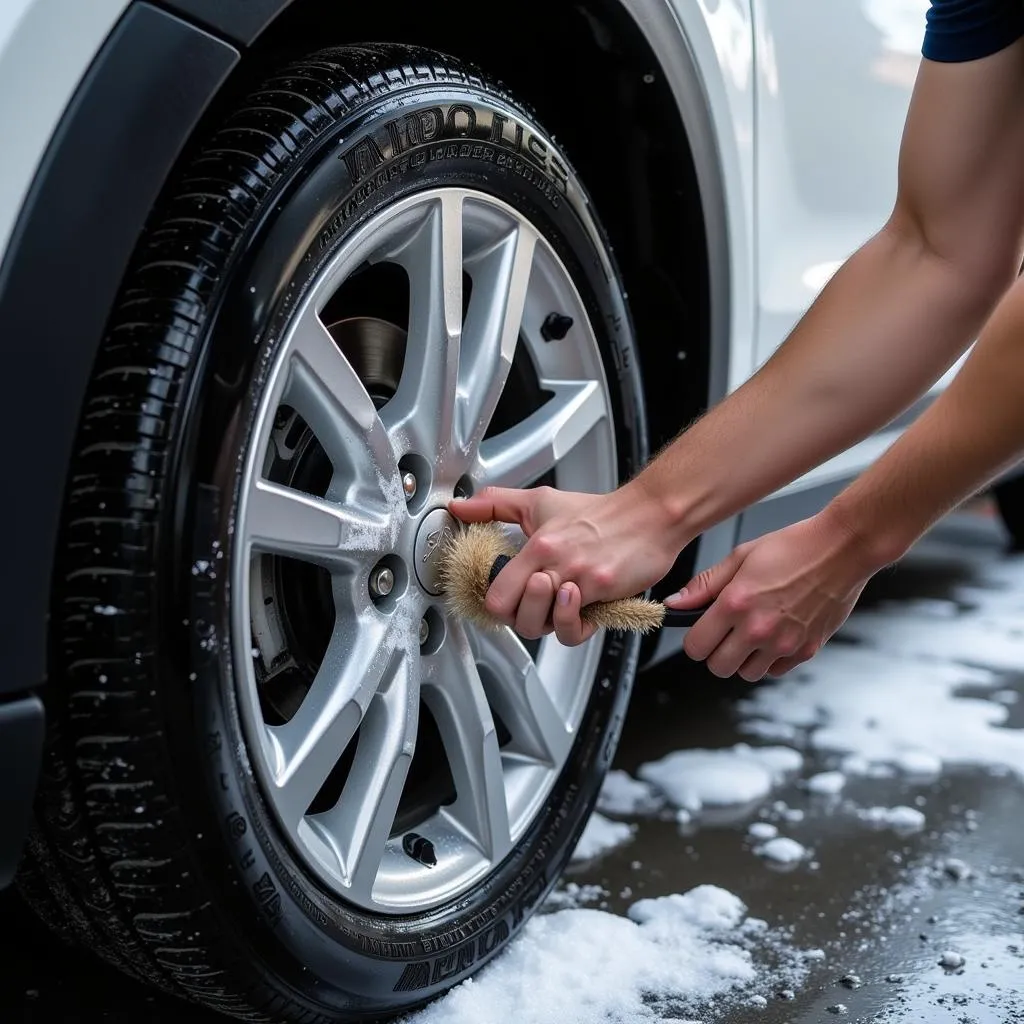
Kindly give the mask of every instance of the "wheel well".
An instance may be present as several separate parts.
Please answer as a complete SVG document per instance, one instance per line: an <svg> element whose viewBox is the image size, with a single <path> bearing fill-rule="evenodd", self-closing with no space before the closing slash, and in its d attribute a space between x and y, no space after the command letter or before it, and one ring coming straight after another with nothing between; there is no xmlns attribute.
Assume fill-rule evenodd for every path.
<svg viewBox="0 0 1024 1024"><path fill-rule="evenodd" d="M535 110L540 122L566 152L590 194L610 239L627 291L638 339L650 429L649 444L654 452L705 409L708 401L710 320L707 244L695 169L687 135L672 93L644 36L617 0L518 0L514 22L498 32L475 0L451 0L442 5L423 0L397 0L377 5L338 4L336 0L295 0L255 43L207 115L215 119L220 106L247 88L269 64L303 55L320 46L375 41L403 42L427 46L479 66Z"/></svg>

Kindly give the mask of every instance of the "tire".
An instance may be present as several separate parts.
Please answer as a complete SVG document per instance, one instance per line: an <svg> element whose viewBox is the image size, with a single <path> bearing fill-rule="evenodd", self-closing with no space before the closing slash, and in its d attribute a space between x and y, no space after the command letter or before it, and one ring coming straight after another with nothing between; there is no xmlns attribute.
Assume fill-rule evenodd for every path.
<svg viewBox="0 0 1024 1024"><path fill-rule="evenodd" d="M1005 478L991 489L1002 521L1009 535L1009 549L1016 552L1024 551L1024 474L1018 474Z"/></svg>
<svg viewBox="0 0 1024 1024"><path fill-rule="evenodd" d="M456 642L462 635L417 576L426 511L456 490L486 483L480 447L457 482L444 457L405 450L396 477L377 481L388 502L410 471L421 481L407 508L383 516L390 541L366 554L346 519L364 500L362 459L391 457L377 442L395 396L364 362L392 344L373 340L396 325L358 317L397 300L392 278L346 277L332 297L342 322L364 330L344 366L360 375L352 405L304 378L303 315L331 268L402 227L408 209L433 226L456 194L464 247L493 224L514 224L516 241L537 235L524 292L529 313L536 278L579 306L575 326L523 327L504 394L514 393L513 409L497 404L489 434L504 453L519 406L537 409L545 402L531 359L594 359L602 412L590 432L539 481L573 487L596 465L608 463L609 486L637 471L647 455L639 373L623 291L605 241L570 164L524 109L480 73L424 49L378 45L321 51L276 72L225 118L170 185L135 255L93 372L68 479L53 597L48 747L21 889L46 919L131 976L241 1019L308 1022L374 1019L422 1004L469 976L509 943L556 882L591 811L617 740L637 663L636 638L610 634L590 642L584 677L546 676L545 646L528 645L535 675L567 698L577 719L560 761L543 753L529 763L546 781L503 847L502 822L470 799L482 785L471 772L477 749L455 750L449 717L481 720L484 776L501 779L508 809L529 798L512 789L512 754L493 760L498 744L521 743L508 729L501 689ZM261 746L268 736L287 737L309 688L322 676L334 687L377 679L360 723L401 721L395 756L351 738L312 803L280 779L317 759L287 752L276 762ZM365 833L385 843L379 868L333 866L321 838L350 812L329 786L383 762L406 768L428 796L401 796L390 831ZM283 464L291 487L332 506L346 534L309 557L334 560L327 591L304 562L265 553L263 508L251 497ZM482 857L483 872L431 896L430 878L457 878L444 850L409 827L449 819L485 824L457 856ZM363 624L395 623L387 677L353 672L354 654L336 670L324 668L340 635L361 651ZM323 429L353 451L351 467L328 443L273 391L282 380L313 403L341 403ZM417 773L408 735L452 761L448 783ZM438 694L464 675L489 702L472 714ZM472 249L463 356L484 267L498 266ZM409 312L401 368L432 359ZM453 673L430 680L428 668L442 653ZM416 693L433 694L430 736ZM277 625L255 617L279 596ZM293 451L281 431L305 425ZM406 600L427 625L401 619ZM391 792L365 784L384 809ZM369 397L380 416L361 419ZM268 636L290 644L271 655Z"/></svg>

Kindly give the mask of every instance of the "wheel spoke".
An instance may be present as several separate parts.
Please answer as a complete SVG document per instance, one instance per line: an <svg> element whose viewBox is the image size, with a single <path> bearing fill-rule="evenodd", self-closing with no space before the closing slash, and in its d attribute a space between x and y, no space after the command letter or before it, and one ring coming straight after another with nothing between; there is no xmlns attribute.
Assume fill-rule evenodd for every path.
<svg viewBox="0 0 1024 1024"><path fill-rule="evenodd" d="M391 660L397 656L397 647L388 625L371 620L360 627L356 643L345 648L336 634L310 688L297 711L287 723L266 728L278 762L274 782L278 789L277 806L288 828L294 830L358 729L374 695L391 670Z"/></svg>
<svg viewBox="0 0 1024 1024"><path fill-rule="evenodd" d="M402 374L395 394L380 413L385 424L401 448L414 449L429 457L451 441L458 375L463 303L462 196L451 192L437 199L421 228L402 248L389 255L405 268L410 280L409 328Z"/></svg>
<svg viewBox="0 0 1024 1024"><path fill-rule="evenodd" d="M597 381L544 381L541 386L554 393L548 401L515 426L481 443L477 475L479 484L518 488L527 486L549 471L579 443L595 425L608 415L607 405Z"/></svg>
<svg viewBox="0 0 1024 1024"><path fill-rule="evenodd" d="M390 443L373 401L356 372L342 353L312 308L308 307L296 325L292 341L292 361L283 400L297 410L313 431L331 460L337 476L350 484L355 483L373 495L380 491L380 479L397 480L397 466Z"/></svg>
<svg viewBox="0 0 1024 1024"><path fill-rule="evenodd" d="M418 654L397 652L389 664L388 675L372 700L362 724L354 760L341 797L332 809L309 818L310 822L334 849L355 898L368 901L381 863L414 753L418 721L419 695L415 674L418 670Z"/></svg>
<svg viewBox="0 0 1024 1024"><path fill-rule="evenodd" d="M424 658L423 697L435 717L455 784L457 799L447 810L448 815L470 838L493 863L500 861L511 848L510 827L502 761L495 725L465 631L460 624L450 623L447 637L437 654Z"/></svg>
<svg viewBox="0 0 1024 1024"><path fill-rule="evenodd" d="M520 223L496 244L466 260L466 268L473 281L472 295L463 330L460 354L458 399L456 408L455 443L465 454L474 450L487 429L506 382L517 344L532 267L537 236L529 226Z"/></svg>
<svg viewBox="0 0 1024 1024"><path fill-rule="evenodd" d="M488 697L511 734L512 740L505 753L517 753L528 759L555 767L559 766L568 754L574 737L545 687L535 664L528 651L511 629L505 628L498 631L473 631L472 642L478 661L488 670L484 675L484 686Z"/></svg>
<svg viewBox="0 0 1024 1024"><path fill-rule="evenodd" d="M247 498L244 521L247 538L252 547L263 552L293 557L314 563L330 570L359 561L361 556L376 557L393 544L395 528L388 519L365 516L335 503L259 478L253 483Z"/></svg>

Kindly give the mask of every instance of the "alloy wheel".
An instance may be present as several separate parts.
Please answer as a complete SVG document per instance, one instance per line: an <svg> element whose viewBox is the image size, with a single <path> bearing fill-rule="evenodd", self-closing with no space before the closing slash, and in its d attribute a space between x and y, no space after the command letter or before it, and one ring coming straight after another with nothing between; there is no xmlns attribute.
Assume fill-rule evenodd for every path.
<svg viewBox="0 0 1024 1024"><path fill-rule="evenodd" d="M329 889L363 908L392 914L426 909L458 896L494 869L528 830L570 754L600 659L600 637L578 648L563 648L552 637L527 645L509 630L479 631L448 616L436 579L437 556L454 522L444 508L452 496L492 484L522 488L543 480L574 490L607 491L617 484L612 412L601 356L586 309L567 268L537 229L514 208L481 192L451 188L419 193L377 213L337 251L315 279L273 352L258 403L240 484L231 572L235 669L246 740L265 798L301 860Z"/></svg>

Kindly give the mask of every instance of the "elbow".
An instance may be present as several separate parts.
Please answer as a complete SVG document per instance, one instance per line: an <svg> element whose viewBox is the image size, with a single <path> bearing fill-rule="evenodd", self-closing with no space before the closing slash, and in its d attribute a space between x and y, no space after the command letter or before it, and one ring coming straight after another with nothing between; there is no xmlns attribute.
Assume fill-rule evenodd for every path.
<svg viewBox="0 0 1024 1024"><path fill-rule="evenodd" d="M967 319L984 321L995 306L1017 279L1022 269L1022 253L1021 238L1014 236L1000 237L998 232L984 234L976 230L953 232L946 226L931 225L898 201L895 208L882 230L889 243L915 262L926 261L947 278L950 296L955 296Z"/></svg>

